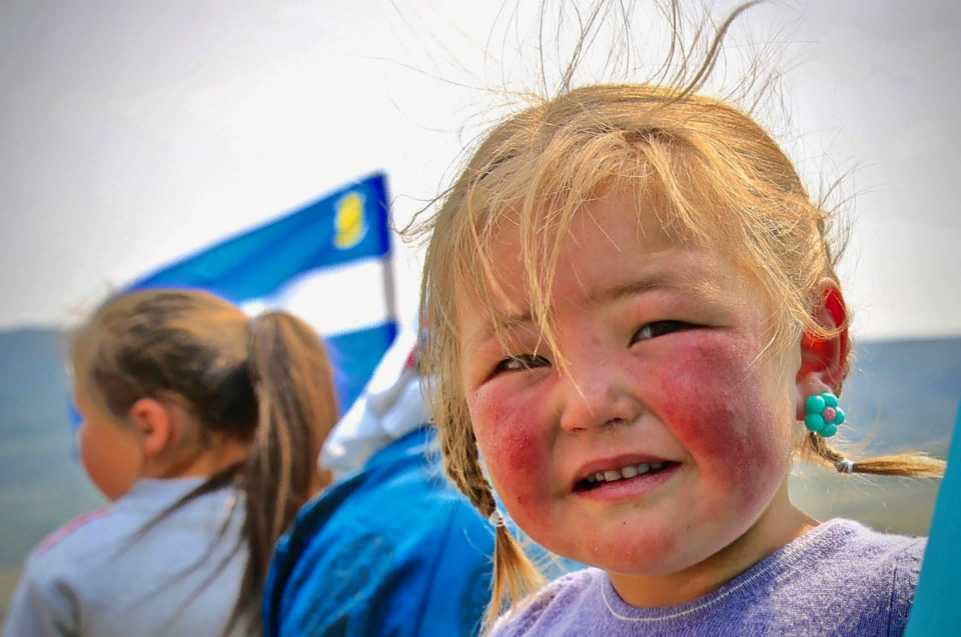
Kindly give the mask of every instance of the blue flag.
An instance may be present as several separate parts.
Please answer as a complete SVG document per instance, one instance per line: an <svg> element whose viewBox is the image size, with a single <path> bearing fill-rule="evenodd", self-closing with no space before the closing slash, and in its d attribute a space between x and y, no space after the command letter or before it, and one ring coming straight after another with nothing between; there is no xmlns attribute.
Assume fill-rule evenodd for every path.
<svg viewBox="0 0 961 637"><path fill-rule="evenodd" d="M180 287L205 289L224 297L252 313L273 308L287 310L312 324L324 338L334 365L341 412L346 412L359 395L397 333L392 284L386 182L384 174L374 174L271 222L225 240L134 282L129 289L156 287Z"/></svg>

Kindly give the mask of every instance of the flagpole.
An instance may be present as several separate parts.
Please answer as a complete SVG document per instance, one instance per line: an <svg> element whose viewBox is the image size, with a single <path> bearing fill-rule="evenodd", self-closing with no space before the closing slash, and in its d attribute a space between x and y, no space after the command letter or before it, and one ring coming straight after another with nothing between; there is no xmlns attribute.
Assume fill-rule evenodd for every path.
<svg viewBox="0 0 961 637"><path fill-rule="evenodd" d="M393 263L393 256L390 254L385 256L383 263L383 272L385 303L388 316L397 323L399 319L396 304L396 298L395 277Z"/></svg>
<svg viewBox="0 0 961 637"><path fill-rule="evenodd" d="M394 238L392 230L389 189L386 174L382 178L383 194L383 204L387 220L388 244L388 250L382 260L385 304L388 317L394 321L395 325L400 321L397 307L394 265L393 260L394 251L393 246Z"/></svg>

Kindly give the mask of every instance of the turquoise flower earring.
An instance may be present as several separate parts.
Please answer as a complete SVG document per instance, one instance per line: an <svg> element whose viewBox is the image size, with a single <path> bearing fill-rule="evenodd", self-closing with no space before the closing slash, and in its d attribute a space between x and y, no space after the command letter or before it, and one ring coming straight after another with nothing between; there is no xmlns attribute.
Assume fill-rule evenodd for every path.
<svg viewBox="0 0 961 637"><path fill-rule="evenodd" d="M844 422L845 415L842 409L838 407L837 397L831 392L823 392L819 394L813 394L807 397L805 403L806 414L804 420L807 429L826 438L835 435L838 426Z"/></svg>

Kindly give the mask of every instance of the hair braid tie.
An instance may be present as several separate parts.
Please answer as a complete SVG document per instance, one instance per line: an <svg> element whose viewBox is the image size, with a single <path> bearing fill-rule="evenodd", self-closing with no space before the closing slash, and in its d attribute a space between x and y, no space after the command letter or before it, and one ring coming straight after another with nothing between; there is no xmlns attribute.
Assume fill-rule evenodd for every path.
<svg viewBox="0 0 961 637"><path fill-rule="evenodd" d="M840 473L850 474L853 473L854 467L854 462L847 458L842 458L834 463L836 470Z"/></svg>
<svg viewBox="0 0 961 637"><path fill-rule="evenodd" d="M506 519L499 509L495 508L488 518L488 521L496 528L502 528L506 527Z"/></svg>

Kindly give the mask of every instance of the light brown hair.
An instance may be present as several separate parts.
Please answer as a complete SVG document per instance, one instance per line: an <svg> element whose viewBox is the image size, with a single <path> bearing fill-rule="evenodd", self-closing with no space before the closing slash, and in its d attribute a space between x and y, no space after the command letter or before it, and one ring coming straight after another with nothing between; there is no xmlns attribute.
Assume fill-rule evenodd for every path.
<svg viewBox="0 0 961 637"><path fill-rule="evenodd" d="M564 87L557 96L542 98L492 127L430 218L407 229L409 237L428 237L422 288L421 315L429 327L423 340L422 361L427 396L437 425L447 473L486 518L495 511L495 498L482 470L461 381L456 302L469 303L472 311L489 312L492 325L498 324L493 258L497 232L508 223L520 232L521 252L532 313L543 339L555 353L549 293L560 244L571 221L586 203L612 193L629 193L655 213L664 230L677 241L708 245L728 256L760 286L770 302L773 329L768 339L768 351L780 352L803 337L829 340L849 327L825 325L814 318L823 301L819 285L824 277L837 281L835 266L843 248L843 237L831 231L837 220L834 212L810 197L790 160L774 140L755 120L735 104L698 93L715 65L724 35L735 18L753 3L739 7L715 31L701 63L696 64L679 43L678 2L670 2L675 38L670 52L683 51L682 69L669 81ZM506 601L516 602L540 584L539 574L506 528L496 530L494 583L487 627ZM854 461L853 472L903 476L938 476L945 463L921 454L907 453ZM798 425L798 454L832 465L844 457L824 440Z"/></svg>
<svg viewBox="0 0 961 637"><path fill-rule="evenodd" d="M75 386L121 427L134 403L145 396L181 407L190 417L191 426L181 444L197 454L207 447L214 435L251 444L248 457L214 476L162 514L161 518L199 495L232 484L244 491L245 515L242 533L249 553L240 592L226 631L240 622L250 632L259 631L261 598L265 576L276 542L287 529L299 509L328 478L318 471L316 462L321 446L339 417L330 363L319 335L305 322L285 312L268 312L250 320L241 309L216 295L196 290L150 289L121 294L106 301L86 323L72 333L70 356Z"/></svg>

